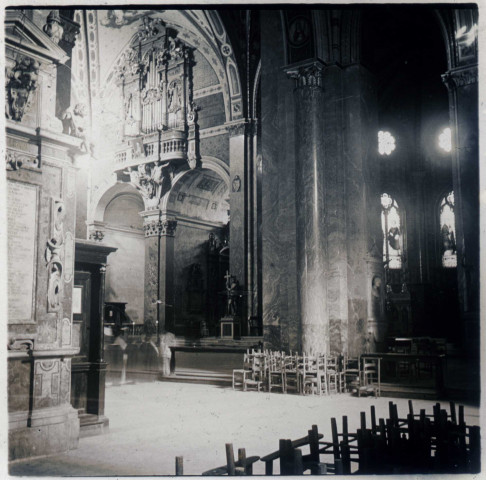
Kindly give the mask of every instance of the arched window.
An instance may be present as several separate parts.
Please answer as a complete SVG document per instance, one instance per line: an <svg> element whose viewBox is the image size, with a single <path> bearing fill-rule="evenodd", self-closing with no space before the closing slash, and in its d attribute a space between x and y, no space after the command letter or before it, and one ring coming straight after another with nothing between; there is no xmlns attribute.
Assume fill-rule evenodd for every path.
<svg viewBox="0 0 486 480"><path fill-rule="evenodd" d="M454 204L454 193L452 190L449 194L443 197L440 203L439 219L440 221L440 244L442 255L442 266L446 268L453 268L457 266L456 239L455 223Z"/></svg>
<svg viewBox="0 0 486 480"><path fill-rule="evenodd" d="M403 240L401 220L399 207L395 199L385 192L381 196L381 205L382 209L381 218L383 237L383 259L389 269L400 269L402 266L402 258Z"/></svg>

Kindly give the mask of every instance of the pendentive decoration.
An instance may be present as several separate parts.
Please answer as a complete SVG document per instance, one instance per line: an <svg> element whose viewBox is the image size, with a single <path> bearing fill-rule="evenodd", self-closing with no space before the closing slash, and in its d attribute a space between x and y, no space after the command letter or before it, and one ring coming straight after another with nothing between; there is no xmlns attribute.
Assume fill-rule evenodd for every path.
<svg viewBox="0 0 486 480"><path fill-rule="evenodd" d="M25 114L31 106L33 95L38 86L40 63L32 58L21 56L17 59L14 68L7 68L6 73L6 118L20 122Z"/></svg>

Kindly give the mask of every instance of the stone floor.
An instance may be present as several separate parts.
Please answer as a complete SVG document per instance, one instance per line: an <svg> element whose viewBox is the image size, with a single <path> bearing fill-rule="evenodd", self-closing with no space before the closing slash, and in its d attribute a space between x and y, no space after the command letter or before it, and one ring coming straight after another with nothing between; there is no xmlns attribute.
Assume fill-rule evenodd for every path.
<svg viewBox="0 0 486 480"><path fill-rule="evenodd" d="M245 447L247 454L263 456L277 449L280 438L299 438L306 435L312 424L317 424L325 439L331 437L330 417L348 415L350 431L359 427L359 411L366 411L369 420L370 405L376 405L377 418L387 417L389 398L358 398L343 394L319 397L234 391L230 388L219 388L213 385L161 382L151 382L108 387L106 394L106 414L110 420L109 432L103 435L79 439L79 448L66 454L16 463L10 466L10 475L53 476L174 475L176 456L184 456L184 475L196 475L225 463L225 443L233 443L236 453L238 448ZM477 406L465 404L466 423L479 426L479 410ZM398 406L399 416L405 416L408 410L407 399L392 399ZM432 412L433 401L414 400L414 409L426 408L428 413ZM258 461L254 473L264 473L264 464Z"/></svg>

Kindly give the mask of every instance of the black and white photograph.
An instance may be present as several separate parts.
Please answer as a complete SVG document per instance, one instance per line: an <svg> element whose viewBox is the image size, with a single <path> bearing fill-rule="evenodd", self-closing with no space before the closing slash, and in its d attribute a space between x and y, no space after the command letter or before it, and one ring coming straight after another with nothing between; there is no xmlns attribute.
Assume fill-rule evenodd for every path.
<svg viewBox="0 0 486 480"><path fill-rule="evenodd" d="M479 3L325 2L142 2L90 1L83 4L11 0L2 7L5 110L1 147L7 163L1 181L2 319L5 338L4 373L3 469L9 477L60 477L370 475L417 477L425 475L479 478L486 462L481 446L481 368L485 360L484 305L486 292L480 267L485 228L486 182L480 167L480 127L486 116L479 78L486 14Z"/></svg>

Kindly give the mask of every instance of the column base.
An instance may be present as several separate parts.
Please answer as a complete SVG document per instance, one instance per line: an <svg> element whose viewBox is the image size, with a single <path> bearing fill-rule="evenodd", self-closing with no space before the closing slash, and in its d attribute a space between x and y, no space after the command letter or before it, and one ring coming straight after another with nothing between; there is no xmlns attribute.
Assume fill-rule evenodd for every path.
<svg viewBox="0 0 486 480"><path fill-rule="evenodd" d="M28 412L17 412L9 414L9 461L13 461L28 458L58 454L77 448L80 434L80 424L77 411L70 405L43 409L32 412L28 427Z"/></svg>

